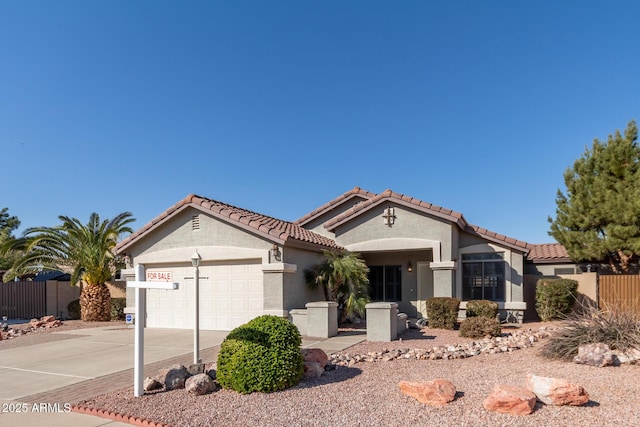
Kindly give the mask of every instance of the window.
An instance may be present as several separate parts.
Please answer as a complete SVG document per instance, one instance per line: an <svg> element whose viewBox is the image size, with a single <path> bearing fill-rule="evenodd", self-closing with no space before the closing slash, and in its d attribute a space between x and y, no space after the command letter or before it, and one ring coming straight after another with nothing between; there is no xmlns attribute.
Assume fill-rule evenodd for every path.
<svg viewBox="0 0 640 427"><path fill-rule="evenodd" d="M463 272L463 300L472 300L483 299L495 301L505 301L505 292L506 288L505 277L505 263L501 253L481 253L477 254L462 254Z"/></svg>
<svg viewBox="0 0 640 427"><path fill-rule="evenodd" d="M401 266L397 265L398 266L370 266L369 279L369 293L372 301L391 301L396 302L401 301Z"/></svg>

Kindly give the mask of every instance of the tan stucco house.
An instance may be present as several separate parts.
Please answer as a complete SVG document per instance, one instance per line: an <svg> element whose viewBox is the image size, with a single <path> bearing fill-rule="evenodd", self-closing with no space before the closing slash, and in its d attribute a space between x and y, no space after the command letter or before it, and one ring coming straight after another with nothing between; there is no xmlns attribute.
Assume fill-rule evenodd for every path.
<svg viewBox="0 0 640 427"><path fill-rule="evenodd" d="M147 327L189 328L193 323L193 302L194 270L189 259L197 249L203 260L200 269L200 325L202 329L229 330L259 315L270 314L286 317L290 310L304 308L307 302L322 300L322 292L309 290L304 281L304 270L321 261L323 250L341 248L360 253L369 267L371 296L374 301L396 301L399 309L412 317L425 317L425 300L434 296L454 296L463 300L486 299L497 301L502 309L518 311L526 309L524 285L525 264L543 260L527 257L531 251L545 258L549 253L548 247L533 245L469 224L462 214L387 190L377 195L356 187L294 222L284 221L196 195L188 196L121 242L117 248L118 254L126 256L130 265L143 265L147 273L158 273L180 283L179 290L149 290L147 296ZM125 278L132 278L133 268L124 272Z"/></svg>

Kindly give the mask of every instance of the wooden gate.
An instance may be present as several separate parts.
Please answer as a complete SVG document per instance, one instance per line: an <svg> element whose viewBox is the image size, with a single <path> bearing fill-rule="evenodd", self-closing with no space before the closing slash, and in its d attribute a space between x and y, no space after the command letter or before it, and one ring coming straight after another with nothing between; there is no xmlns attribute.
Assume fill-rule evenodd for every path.
<svg viewBox="0 0 640 427"><path fill-rule="evenodd" d="M20 282L12 282L4 283L0 282L0 316L6 316L9 318L25 319L38 318L46 314L46 282L22 281Z"/></svg>
<svg viewBox="0 0 640 427"><path fill-rule="evenodd" d="M604 308L608 306L613 306L640 311L640 275L601 275L599 278L599 294L598 301L599 307Z"/></svg>

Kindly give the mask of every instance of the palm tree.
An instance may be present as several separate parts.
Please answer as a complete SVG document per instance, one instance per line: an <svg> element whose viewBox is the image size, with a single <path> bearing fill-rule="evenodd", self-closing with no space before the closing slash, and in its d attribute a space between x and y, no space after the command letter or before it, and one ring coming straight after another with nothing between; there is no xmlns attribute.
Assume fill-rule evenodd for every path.
<svg viewBox="0 0 640 427"><path fill-rule="evenodd" d="M102 221L97 213L92 213L87 224L83 224L77 219L59 215L62 224L55 227L36 227L27 229L22 238L14 240L11 245L5 245L2 250L23 250L22 256L14 264L5 280L10 280L21 272L35 272L49 269L62 271L71 274L71 284L77 284L80 280L83 284L80 299L82 321L108 321L111 317L111 297L105 282L113 276L118 268L122 268L122 262L113 252L120 234L133 231L128 225L135 220L130 212L123 212L111 220L106 219Z"/></svg>
<svg viewBox="0 0 640 427"><path fill-rule="evenodd" d="M369 269L359 254L346 251L324 251L324 261L304 271L306 283L313 289L320 287L323 291L326 300L338 302L341 309L340 321L345 321L348 317L363 316L365 312L365 306L370 300L368 292L369 281L368 276Z"/></svg>

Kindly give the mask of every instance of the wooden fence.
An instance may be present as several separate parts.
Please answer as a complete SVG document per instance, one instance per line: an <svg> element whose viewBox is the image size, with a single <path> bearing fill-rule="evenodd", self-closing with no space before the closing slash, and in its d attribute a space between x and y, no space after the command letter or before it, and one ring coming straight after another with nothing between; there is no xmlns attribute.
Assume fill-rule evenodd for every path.
<svg viewBox="0 0 640 427"><path fill-rule="evenodd" d="M38 318L46 314L46 282L23 281L19 282L10 282L4 283L0 282L0 316L6 316L9 318L23 318L25 319Z"/></svg>
<svg viewBox="0 0 640 427"><path fill-rule="evenodd" d="M599 307L603 308L609 306L617 306L640 311L640 275L599 275L598 298Z"/></svg>

